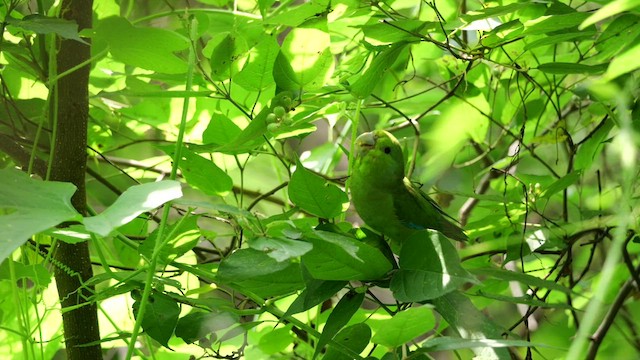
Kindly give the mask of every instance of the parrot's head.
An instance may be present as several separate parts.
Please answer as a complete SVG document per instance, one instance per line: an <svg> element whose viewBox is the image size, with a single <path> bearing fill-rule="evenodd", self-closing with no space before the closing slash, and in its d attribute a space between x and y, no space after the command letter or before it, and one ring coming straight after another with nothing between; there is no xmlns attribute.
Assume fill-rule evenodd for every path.
<svg viewBox="0 0 640 360"><path fill-rule="evenodd" d="M375 130L375 131L364 133L357 137L355 146L356 167L373 182L379 182L382 187L388 184L401 184L404 177L404 156L399 141L390 133L383 130Z"/></svg>

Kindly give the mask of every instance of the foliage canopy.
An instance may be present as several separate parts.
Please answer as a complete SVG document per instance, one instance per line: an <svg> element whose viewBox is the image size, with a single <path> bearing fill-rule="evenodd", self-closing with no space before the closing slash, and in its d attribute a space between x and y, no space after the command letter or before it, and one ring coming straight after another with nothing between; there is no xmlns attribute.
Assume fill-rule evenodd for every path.
<svg viewBox="0 0 640 360"><path fill-rule="evenodd" d="M53 243L89 243L95 275L83 285L96 287L88 300L99 307L102 349L125 347L129 356L168 358L189 353L196 358L304 359L428 359L433 352L445 352L449 358L572 358L618 357L640 352L640 307L631 295L640 283L640 262L635 234L638 216L638 173L640 18L638 1L396 1L316 0L302 2L266 0L216 0L148 2L96 0L92 28L79 31L76 23L59 17L60 9L48 1L39 1L37 10L20 1L4 1L0 68L0 298L13 300L0 302L0 353L29 358L50 358L64 346L51 268L72 272L52 257ZM348 172L355 136L373 128L391 130L403 143L410 175L463 225L472 241L456 249L435 232L408 239L394 256L384 239L366 228L348 204ZM71 206L72 184L48 181L56 127L56 84L71 72L57 72L55 57L59 38L91 44L87 200L91 216L82 216ZM442 247L425 254L425 241L446 241Z"/></svg>

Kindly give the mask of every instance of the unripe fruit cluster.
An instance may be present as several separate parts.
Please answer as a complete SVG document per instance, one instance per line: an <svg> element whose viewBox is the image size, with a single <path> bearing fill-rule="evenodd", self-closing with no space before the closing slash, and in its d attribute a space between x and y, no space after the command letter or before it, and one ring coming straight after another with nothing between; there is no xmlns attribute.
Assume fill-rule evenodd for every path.
<svg viewBox="0 0 640 360"><path fill-rule="evenodd" d="M267 126L268 131L272 132L278 129L282 124L289 125L293 122L288 113L291 109L292 99L287 96L281 98L279 104L272 108L272 112L268 114L266 118Z"/></svg>

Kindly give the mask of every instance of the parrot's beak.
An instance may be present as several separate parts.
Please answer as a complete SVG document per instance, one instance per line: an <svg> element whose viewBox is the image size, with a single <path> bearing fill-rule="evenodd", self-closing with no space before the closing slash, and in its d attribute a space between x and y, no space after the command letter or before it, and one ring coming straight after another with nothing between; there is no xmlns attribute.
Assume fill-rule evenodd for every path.
<svg viewBox="0 0 640 360"><path fill-rule="evenodd" d="M368 132L362 134L356 138L356 145L359 147L374 147L376 143L376 140L374 135L373 132Z"/></svg>
<svg viewBox="0 0 640 360"><path fill-rule="evenodd" d="M373 132L366 132L357 137L355 144L356 144L355 155L358 156L362 153L367 151L375 146L376 142L375 136L374 136Z"/></svg>

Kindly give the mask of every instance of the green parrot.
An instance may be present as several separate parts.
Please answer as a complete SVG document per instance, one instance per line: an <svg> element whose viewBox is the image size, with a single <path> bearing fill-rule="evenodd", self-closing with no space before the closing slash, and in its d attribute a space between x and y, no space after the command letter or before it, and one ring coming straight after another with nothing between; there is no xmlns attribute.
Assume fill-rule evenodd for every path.
<svg viewBox="0 0 640 360"><path fill-rule="evenodd" d="M418 230L432 229L438 231L450 239L467 242L468 238L461 228L427 195L423 192L405 176L405 161L401 146L396 138L384 129L361 134L357 137L354 151L355 161L352 170L350 188L353 203L359 215L366 224L375 230L391 238L395 243L399 244Z"/></svg>

